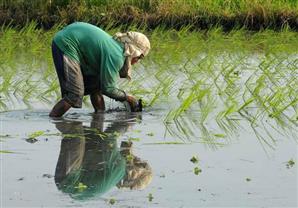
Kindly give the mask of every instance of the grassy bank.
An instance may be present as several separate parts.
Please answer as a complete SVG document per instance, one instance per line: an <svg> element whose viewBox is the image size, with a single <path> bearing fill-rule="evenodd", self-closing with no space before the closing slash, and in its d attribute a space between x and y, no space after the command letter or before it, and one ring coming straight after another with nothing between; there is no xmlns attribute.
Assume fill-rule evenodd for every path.
<svg viewBox="0 0 298 208"><path fill-rule="evenodd" d="M236 27L244 28L252 30L259 30L264 28L279 29L286 27L298 30L298 0L159 0L82 0L1 0L0 7L0 24L10 24L16 26L22 26L31 21L36 21L39 25L45 28L49 28L58 23L63 23L67 24L76 21L86 21L97 25L106 26L132 25L145 26L151 29L162 26L165 27L178 29L187 25L191 25L193 29L207 29L216 26L222 26L226 31Z"/></svg>

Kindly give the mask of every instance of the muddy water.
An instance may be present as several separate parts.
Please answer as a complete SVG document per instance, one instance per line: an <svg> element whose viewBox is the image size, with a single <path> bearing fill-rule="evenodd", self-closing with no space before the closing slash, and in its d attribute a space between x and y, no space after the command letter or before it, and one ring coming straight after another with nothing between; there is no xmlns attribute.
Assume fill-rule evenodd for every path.
<svg viewBox="0 0 298 208"><path fill-rule="evenodd" d="M1 113L1 150L13 153L1 153L1 207L159 207L197 207L201 206L218 207L298 207L297 196L297 163L292 167L287 167L287 162L291 159L297 161L298 146L295 140L280 134L274 134L275 141L267 143L257 138L254 130L242 128L237 134L229 138L218 137L216 141L208 142L194 135L192 140L183 141L174 134L169 134L163 121L165 109L156 109L137 114L122 112L113 112L96 115L92 115L91 108L79 111L70 111L64 119L52 120L47 117L48 110L30 111L14 111ZM40 132L36 139L28 139L33 132ZM198 162L194 163L189 160L194 156L198 157ZM131 144L131 148L119 149L127 144ZM242 127L246 125L245 121L240 121ZM195 168L201 171L194 173Z"/></svg>

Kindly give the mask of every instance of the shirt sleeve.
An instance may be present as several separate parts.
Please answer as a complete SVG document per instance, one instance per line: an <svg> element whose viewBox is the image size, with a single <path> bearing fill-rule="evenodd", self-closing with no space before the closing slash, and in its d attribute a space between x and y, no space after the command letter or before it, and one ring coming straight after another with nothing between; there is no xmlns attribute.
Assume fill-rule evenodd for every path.
<svg viewBox="0 0 298 208"><path fill-rule="evenodd" d="M125 101L126 99L126 94L124 91L117 88L117 80L119 76L119 73L117 69L119 67L120 69L120 66L116 66L111 60L108 60L101 71L101 76L100 80L101 90L103 94L109 97L118 101Z"/></svg>

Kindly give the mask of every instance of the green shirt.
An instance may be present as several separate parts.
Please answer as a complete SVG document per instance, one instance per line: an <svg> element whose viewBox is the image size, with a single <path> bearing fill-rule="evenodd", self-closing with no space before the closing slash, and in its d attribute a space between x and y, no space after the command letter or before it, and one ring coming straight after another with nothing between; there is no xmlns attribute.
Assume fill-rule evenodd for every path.
<svg viewBox="0 0 298 208"><path fill-rule="evenodd" d="M99 87L103 94L111 98L121 101L126 100L125 92L116 88L116 83L119 76L119 72L123 65L124 65L125 57L123 53L124 49L123 44L117 41L107 33L101 29L91 24L81 22L77 22L67 26L56 34L54 38L54 41L61 51L67 56L79 62L80 64L83 75L92 76L96 76L97 78Z"/></svg>

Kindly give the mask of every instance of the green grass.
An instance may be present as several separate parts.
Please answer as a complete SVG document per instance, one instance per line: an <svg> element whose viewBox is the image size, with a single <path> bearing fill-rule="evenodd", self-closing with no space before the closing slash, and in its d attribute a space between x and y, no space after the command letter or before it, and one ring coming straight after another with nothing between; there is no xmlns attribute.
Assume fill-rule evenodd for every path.
<svg viewBox="0 0 298 208"><path fill-rule="evenodd" d="M59 22L68 23L75 21L87 21L97 25L105 26L110 25L112 21L114 26L135 24L144 25L148 28L155 28L160 26L164 26L170 28L181 28L191 24L193 28L200 29L215 27L219 25L227 29L243 27L256 30L267 28L273 28L278 29L288 27L298 29L298 24L296 20L298 13L298 0L159 0L74 0L2 0L0 4L0 24L4 23L19 26L23 26L30 21L37 21L39 25L48 28Z"/></svg>
<svg viewBox="0 0 298 208"><path fill-rule="evenodd" d="M221 144L229 142L230 137L239 137L239 129L250 127L261 144L274 148L277 135L297 138L298 92L297 70L298 66L297 55L298 42L297 33L286 29L280 32L270 30L254 33L243 30L233 30L226 34L220 27L204 32L191 32L189 26L179 31L169 30L159 27L149 33L143 28L138 29L148 35L152 43L152 50L147 58L135 67L132 82L121 81L120 86L130 93L142 98L147 104L146 110L163 109L163 119L169 133L178 137L185 141L201 139L207 145ZM50 46L53 35L60 27L56 27L46 32L36 28L33 23L20 30L13 29L9 27L2 27L0 39L1 48L0 65L0 110L10 110L33 107L37 104L41 104L50 108L60 97L59 86L51 57ZM112 34L116 32L116 27L108 30Z"/></svg>

